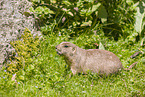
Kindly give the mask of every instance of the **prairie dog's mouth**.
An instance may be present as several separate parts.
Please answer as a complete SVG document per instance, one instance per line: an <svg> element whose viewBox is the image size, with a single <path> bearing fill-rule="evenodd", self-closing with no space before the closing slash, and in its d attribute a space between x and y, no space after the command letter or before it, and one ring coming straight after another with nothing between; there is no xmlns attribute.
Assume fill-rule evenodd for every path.
<svg viewBox="0 0 145 97"><path fill-rule="evenodd" d="M58 55L62 55L63 54L59 51L61 50L56 49Z"/></svg>

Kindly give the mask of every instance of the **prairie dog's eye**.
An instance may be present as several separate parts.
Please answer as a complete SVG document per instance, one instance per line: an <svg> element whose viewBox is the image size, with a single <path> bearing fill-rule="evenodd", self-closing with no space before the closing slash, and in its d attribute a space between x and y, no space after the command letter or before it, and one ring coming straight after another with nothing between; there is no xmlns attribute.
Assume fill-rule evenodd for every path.
<svg viewBox="0 0 145 97"><path fill-rule="evenodd" d="M68 45L64 45L65 48L70 47Z"/></svg>

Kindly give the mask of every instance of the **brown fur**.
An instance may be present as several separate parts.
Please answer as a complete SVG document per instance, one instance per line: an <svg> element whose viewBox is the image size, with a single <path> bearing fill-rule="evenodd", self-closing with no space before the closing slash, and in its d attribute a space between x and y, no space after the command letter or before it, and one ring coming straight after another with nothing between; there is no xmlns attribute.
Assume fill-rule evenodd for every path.
<svg viewBox="0 0 145 97"><path fill-rule="evenodd" d="M60 43L60 44L56 46L56 49L57 53L63 56L64 56L66 63L69 65L71 70L73 74L82 73L86 74L86 73L88 70L94 73L105 74L106 76L110 74L116 73L117 72L121 69L123 68L122 64L118 57L114 54L111 52L105 50L95 49L89 49L87 50L80 48L77 46L69 42L64 42Z"/></svg>

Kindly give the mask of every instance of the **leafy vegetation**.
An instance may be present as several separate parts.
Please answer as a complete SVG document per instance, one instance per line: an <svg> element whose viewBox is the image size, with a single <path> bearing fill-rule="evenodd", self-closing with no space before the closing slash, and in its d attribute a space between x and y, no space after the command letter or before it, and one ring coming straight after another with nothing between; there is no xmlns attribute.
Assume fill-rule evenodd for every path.
<svg viewBox="0 0 145 97"><path fill-rule="evenodd" d="M144 7L144 1L126 0L119 1L117 0L111 0L113 1L105 0L107 1L101 0L96 1L92 0L78 0L80 1L64 0L60 1L56 0L52 0L48 1L44 0L32 0L34 4L34 7L30 10L35 13L34 15L37 20L39 25L41 26L41 30L43 34L47 34L51 32L55 33L59 32L63 33L62 30L67 29L71 30L71 36L77 36L81 34L86 32L90 33L91 30L97 31L96 27L98 23L105 33L105 35L116 40L117 40L119 36L123 36L125 38L130 35L132 35L132 31L136 30L138 33L135 34L135 36L138 36L138 34L143 36L144 34ZM126 31L126 28L130 29L130 31Z"/></svg>
<svg viewBox="0 0 145 97"><path fill-rule="evenodd" d="M48 1L44 0L32 0L34 7L30 9L35 13L34 15L40 24L41 30L44 35L40 41L38 37L34 37L27 28L21 38L22 41L18 40L11 43L18 53L18 57L13 58L15 59L11 64L7 64L7 67L3 67L0 73L0 95L8 97L11 96L49 96L69 96L96 96L96 95L101 97L108 96L108 97L112 96L116 97L129 96L133 97L134 96L145 97L145 58L144 60L145 55L144 42L145 44L144 29L144 18L141 18L141 22L135 17L137 12L139 13L140 11L134 11L137 9L132 5L138 4L138 1L126 0L119 1L117 0L112 0L112 4L107 0L106 1L102 0L95 1L91 0L78 0L80 1L62 0L61 2L57 0L52 0ZM84 49L96 49L94 48L104 49L108 50L116 54L120 59L124 67L126 68L134 62L138 62L134 68L129 71L122 70L120 73L106 77L101 77L96 74L81 75L77 75L70 77L71 71L67 71L67 65L62 57L58 56L55 50L55 46L64 41L69 41ZM133 59L129 57L138 51L142 52ZM137 22L140 23L141 29L139 33L135 26ZM144 1L139 1L139 3L144 4Z"/></svg>
<svg viewBox="0 0 145 97"><path fill-rule="evenodd" d="M7 65L7 71L11 73L14 73L21 69L26 67L30 65L27 64L32 64L33 60L33 56L34 58L37 54L38 48L39 50L39 45L40 41L38 36L37 35L34 39L33 36L30 31L26 28L24 32L24 35L21 36L21 40L22 38L23 40L24 41L18 40L14 42L11 42L11 44L15 49L18 54L18 57L15 57L15 61L14 61L10 64Z"/></svg>

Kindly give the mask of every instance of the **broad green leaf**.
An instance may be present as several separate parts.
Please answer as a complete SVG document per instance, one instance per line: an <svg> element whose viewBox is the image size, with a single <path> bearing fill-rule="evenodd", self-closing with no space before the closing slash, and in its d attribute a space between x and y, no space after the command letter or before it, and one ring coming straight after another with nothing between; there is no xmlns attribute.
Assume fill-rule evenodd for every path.
<svg viewBox="0 0 145 97"><path fill-rule="evenodd" d="M36 14L42 14L42 13L44 10L44 8L40 6L36 8L35 11L36 12L38 13Z"/></svg>
<svg viewBox="0 0 145 97"><path fill-rule="evenodd" d="M104 6L102 4L99 8L98 12L98 16L101 20L103 23L107 21L107 12Z"/></svg>
<svg viewBox="0 0 145 97"><path fill-rule="evenodd" d="M144 8L145 5L143 1L139 1L138 3L137 1L137 9L136 7L137 12L135 18L136 18L135 25L135 30L140 33L141 33L141 32L143 29L143 27L145 24L143 21L143 20L145 16L145 6Z"/></svg>
<svg viewBox="0 0 145 97"><path fill-rule="evenodd" d="M98 9L101 4L102 3L98 3L98 4L92 6L92 8L90 7L89 9L85 9L83 8L80 13L82 17L83 16L87 16L86 17L91 15L92 13Z"/></svg>
<svg viewBox="0 0 145 97"><path fill-rule="evenodd" d="M86 16L90 16L93 12L97 10L101 4L101 3L96 4L98 5L93 5L91 10L91 8L90 8L86 10L85 14Z"/></svg>
<svg viewBox="0 0 145 97"><path fill-rule="evenodd" d="M43 11L45 14L51 13L49 14L54 14L54 12L48 8L46 7L42 7L40 6L36 8L35 11L37 14L42 14Z"/></svg>
<svg viewBox="0 0 145 97"><path fill-rule="evenodd" d="M97 3L99 4L93 5L92 10L93 13L95 11L100 7L101 3Z"/></svg>
<svg viewBox="0 0 145 97"><path fill-rule="evenodd" d="M48 8L46 7L44 7L44 13L47 14L54 14L54 12Z"/></svg>
<svg viewBox="0 0 145 97"><path fill-rule="evenodd" d="M99 45L99 49L105 50L105 49L102 43L100 41Z"/></svg>
<svg viewBox="0 0 145 97"><path fill-rule="evenodd" d="M62 2L66 5L70 5L72 4L68 1L66 0Z"/></svg>

